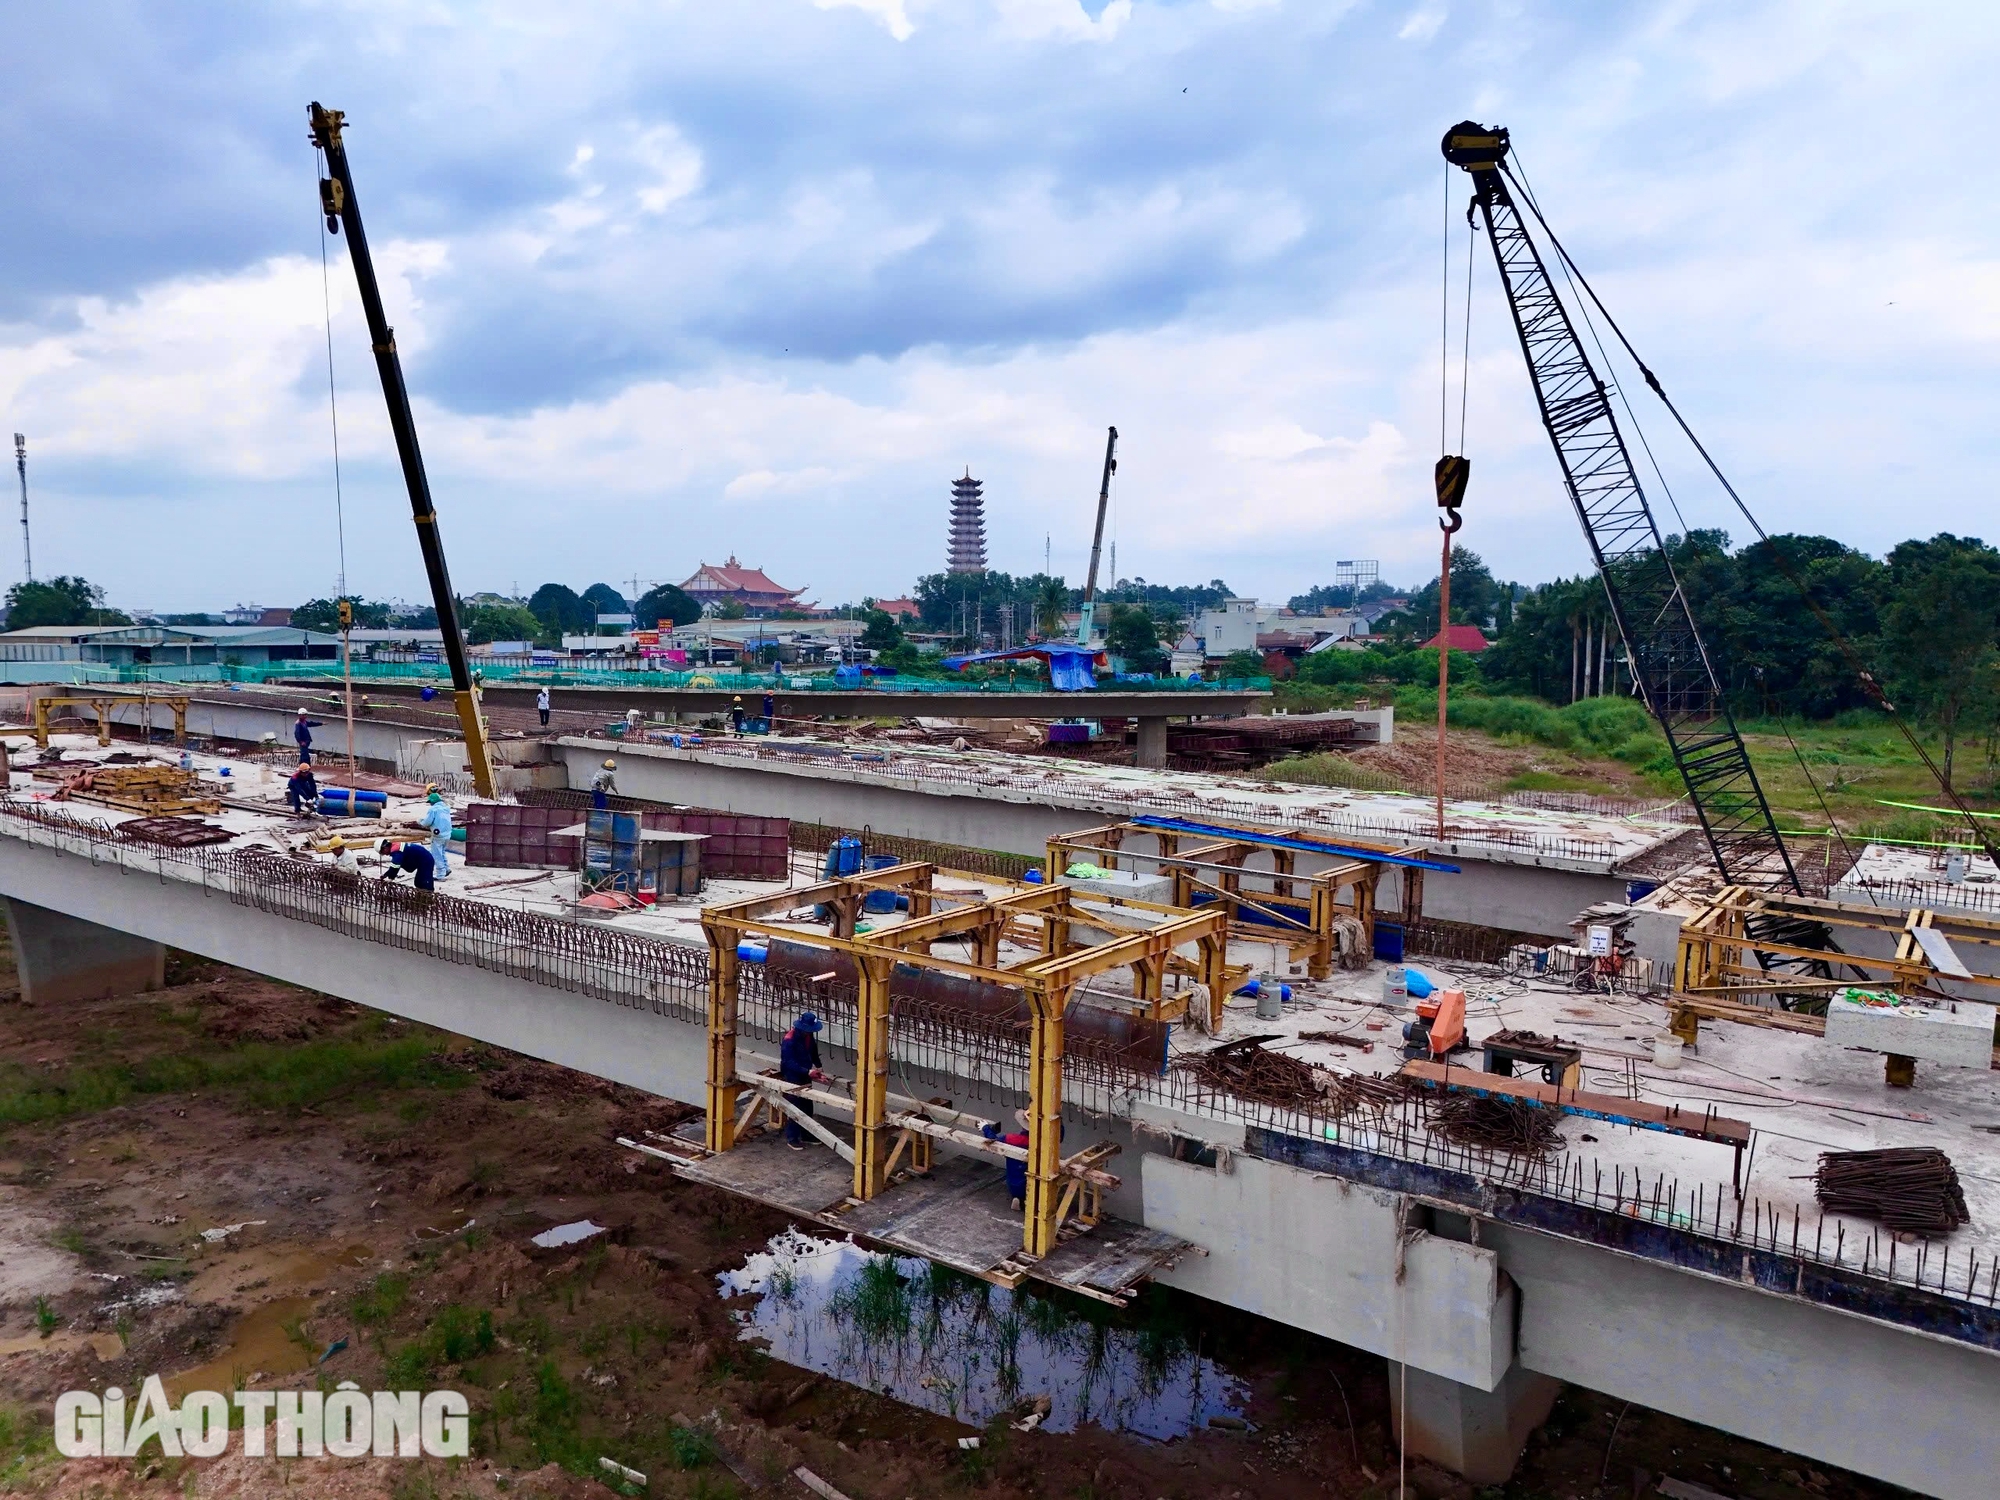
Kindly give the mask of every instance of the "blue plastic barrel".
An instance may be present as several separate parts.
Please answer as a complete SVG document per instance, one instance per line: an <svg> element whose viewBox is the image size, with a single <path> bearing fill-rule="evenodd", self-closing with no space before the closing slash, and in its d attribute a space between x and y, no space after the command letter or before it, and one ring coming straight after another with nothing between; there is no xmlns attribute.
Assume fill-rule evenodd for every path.
<svg viewBox="0 0 2000 1500"><path fill-rule="evenodd" d="M889 913L898 909L898 896L896 892L883 890L869 893L863 900L863 910L872 913ZM878 870L892 867L901 861L894 855L876 855L866 857L865 866L867 870ZM901 899L903 906L907 910L907 897Z"/></svg>

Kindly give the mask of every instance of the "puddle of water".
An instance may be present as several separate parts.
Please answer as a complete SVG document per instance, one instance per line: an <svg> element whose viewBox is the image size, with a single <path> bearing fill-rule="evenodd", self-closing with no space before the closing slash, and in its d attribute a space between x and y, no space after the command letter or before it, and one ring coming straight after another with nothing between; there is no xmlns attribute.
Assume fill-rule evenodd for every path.
<svg viewBox="0 0 2000 1500"><path fill-rule="evenodd" d="M1067 1301L1023 1289L1015 1293L920 1259L871 1253L853 1244L787 1231L719 1280L723 1296L756 1295L757 1302L736 1312L740 1338L765 1343L776 1358L977 1426L1036 1397L1049 1398L1044 1428L1065 1433L1087 1424L1166 1441L1204 1428L1212 1416L1240 1416L1249 1398L1247 1385L1198 1353L1178 1330L1141 1325L1107 1307L1102 1317L1080 1313Z"/></svg>
<svg viewBox="0 0 2000 1500"><path fill-rule="evenodd" d="M71 1331L54 1333L46 1338L36 1334L0 1341L0 1356L45 1351L65 1351L80 1347L89 1347L101 1361L117 1359L124 1352L124 1340L116 1333L85 1334Z"/></svg>
<svg viewBox="0 0 2000 1500"><path fill-rule="evenodd" d="M307 1297L293 1296L265 1303L244 1314L231 1328L229 1346L212 1359L190 1369L169 1374L163 1381L169 1398L177 1403L188 1390L231 1391L261 1371L266 1377L288 1375L307 1369L316 1354L308 1354L288 1333L286 1325L310 1315L313 1303Z"/></svg>

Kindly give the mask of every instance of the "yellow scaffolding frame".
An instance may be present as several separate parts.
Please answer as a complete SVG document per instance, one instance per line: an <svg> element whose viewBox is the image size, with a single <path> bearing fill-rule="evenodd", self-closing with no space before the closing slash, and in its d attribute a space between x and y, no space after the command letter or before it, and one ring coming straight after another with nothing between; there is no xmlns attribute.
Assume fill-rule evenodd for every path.
<svg viewBox="0 0 2000 1500"><path fill-rule="evenodd" d="M169 707L174 715L176 744L184 745L186 736L186 715L190 700L185 696L73 695L51 695L35 699L32 720L32 729L37 746L46 750L51 732L49 709L53 706L91 707L97 718L97 735L100 746L109 746L111 742L111 710L116 704L137 702L143 707L156 703Z"/></svg>
<svg viewBox="0 0 2000 1500"><path fill-rule="evenodd" d="M1830 993L1854 985L1892 989L1906 995L1932 988L1940 979L2000 988L2000 975L1945 974L1933 963L1916 934L1920 928L1935 930L1951 942L2000 948L2000 922L1922 908L1888 909L1810 897L1767 893L1742 886L1728 886L1681 925L1670 1010L1670 1029L1690 1044L1697 1040L1700 1018L1745 1020L1746 1000ZM1819 924L1835 933L1867 933L1895 941L1891 956L1800 946L1750 932L1753 922L1769 929L1783 919ZM1774 974L1756 961L1758 954L1825 962L1834 973L1844 966L1875 977L1822 979Z"/></svg>
<svg viewBox="0 0 2000 1500"><path fill-rule="evenodd" d="M866 1202L884 1192L908 1150L911 1170L927 1170L931 1144L940 1139L989 1155L1027 1159L1022 1255L1037 1260L1054 1250L1069 1220L1086 1227L1098 1221L1102 1189L1119 1185L1101 1166L1118 1147L1099 1144L1065 1159L1060 1152L1065 1011L1076 987L1098 974L1129 967L1136 1010L1152 1020L1172 1020L1186 1008L1164 994L1167 972L1193 972L1218 999L1238 972L1227 963L1228 917L1222 908L1189 912L1148 903L1104 900L1064 885L1023 886L1003 896L937 909L947 898L933 891L934 865L909 863L797 889L708 907L701 914L710 954L706 1146L712 1152L728 1151L760 1105L767 1104L810 1130L853 1164L853 1199ZM978 1135L974 1117L889 1093L891 978L899 963L1021 990L1030 1007L1029 1144L1025 1151ZM856 1083L853 1099L743 1073L737 1058L739 943L748 937L781 938L853 958L858 982ZM909 893L911 919L867 934L855 930L865 897L883 890ZM854 1110L851 1146L796 1108L800 1099ZM1040 955L1013 965L1001 964L1001 943L1025 924L1039 924ZM789 924L782 914L807 905L830 909L829 931ZM1113 907L1157 913L1157 924L1127 932L1110 918ZM971 960L939 958L930 946L948 939L970 940ZM1078 927L1109 934L1100 942L1080 941ZM1192 963L1175 951L1192 943L1199 957ZM749 1109L741 1108L744 1090L755 1090Z"/></svg>
<svg viewBox="0 0 2000 1500"><path fill-rule="evenodd" d="M1230 836L1218 839L1127 821L1054 837L1047 840L1045 876L1053 884L1078 857L1087 856L1103 868L1118 869L1121 857L1150 865L1173 880L1171 904L1180 909L1194 906L1197 891L1223 904L1235 936L1268 943L1290 931L1289 961L1306 963L1309 977L1323 980L1331 975L1337 946L1335 917L1345 915L1361 922L1371 951L1374 943L1378 885L1388 866L1381 861L1334 856L1339 862L1308 875L1296 874L1297 850L1274 846L1274 840L1298 838L1297 831L1219 824ZM1244 873L1248 858L1260 850L1271 854L1273 891L1247 895L1241 890ZM1359 845L1387 856L1422 856L1425 849ZM1126 849L1128 838L1151 837L1157 840L1157 854ZM1241 916L1246 909L1267 919L1265 923L1245 923ZM1415 904L1421 904L1421 883L1411 882ZM1213 996L1218 1026L1222 996ZM1405 870L1405 877L1421 878L1421 870ZM1183 840L1208 839L1182 848Z"/></svg>

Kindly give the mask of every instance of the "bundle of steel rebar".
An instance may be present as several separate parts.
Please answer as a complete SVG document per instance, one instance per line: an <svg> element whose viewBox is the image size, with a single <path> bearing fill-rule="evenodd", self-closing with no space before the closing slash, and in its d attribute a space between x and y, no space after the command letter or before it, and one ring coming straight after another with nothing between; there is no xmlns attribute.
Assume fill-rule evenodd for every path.
<svg viewBox="0 0 2000 1500"><path fill-rule="evenodd" d="M1565 1144L1557 1127L1557 1112L1519 1100L1453 1094L1439 1099L1428 1113L1427 1128L1455 1144L1503 1151L1540 1160L1560 1152Z"/></svg>
<svg viewBox="0 0 2000 1500"><path fill-rule="evenodd" d="M1951 1160L1938 1148L1922 1147L1822 1153L1814 1179L1816 1200L1825 1211L1872 1218L1891 1229L1927 1233L1946 1233L1971 1221L1966 1201Z"/></svg>
<svg viewBox="0 0 2000 1500"><path fill-rule="evenodd" d="M1242 1038L1186 1059L1177 1065L1205 1085L1256 1102L1282 1106L1296 1106L1318 1100L1322 1092L1320 1076L1308 1063L1264 1049L1263 1042L1279 1039L1274 1035Z"/></svg>

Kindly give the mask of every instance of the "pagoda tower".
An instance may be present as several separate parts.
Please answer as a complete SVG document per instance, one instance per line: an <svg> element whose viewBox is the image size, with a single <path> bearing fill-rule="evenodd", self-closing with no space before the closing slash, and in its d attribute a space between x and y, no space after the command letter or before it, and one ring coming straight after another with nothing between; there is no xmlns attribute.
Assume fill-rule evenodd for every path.
<svg viewBox="0 0 2000 1500"><path fill-rule="evenodd" d="M948 572L954 574L970 574L987 571L987 559L981 482L971 477L968 468L965 476L953 483L948 548Z"/></svg>

